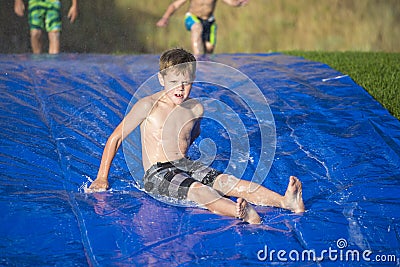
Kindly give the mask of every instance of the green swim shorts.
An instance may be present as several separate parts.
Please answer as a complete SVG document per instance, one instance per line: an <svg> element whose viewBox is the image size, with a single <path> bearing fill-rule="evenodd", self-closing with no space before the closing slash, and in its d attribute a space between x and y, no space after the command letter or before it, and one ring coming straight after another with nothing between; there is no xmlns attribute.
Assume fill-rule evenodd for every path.
<svg viewBox="0 0 400 267"><path fill-rule="evenodd" d="M28 9L28 13L29 13L28 17L29 21L30 29L37 29L44 30L44 28L47 32L54 31L61 31L61 24L62 26L61 17L61 4L60 0L29 0Z"/></svg>

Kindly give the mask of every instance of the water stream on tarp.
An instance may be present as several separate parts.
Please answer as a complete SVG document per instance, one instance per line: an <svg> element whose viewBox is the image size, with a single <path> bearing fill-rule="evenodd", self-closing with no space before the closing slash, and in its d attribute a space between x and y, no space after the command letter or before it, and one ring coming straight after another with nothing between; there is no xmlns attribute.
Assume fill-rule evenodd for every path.
<svg viewBox="0 0 400 267"><path fill-rule="evenodd" d="M303 181L303 195L307 211L300 216L281 209L265 207L256 207L264 222L258 226L244 224L235 219L218 216L198 208L173 206L159 201L136 189L137 183L132 177L121 149L116 156L110 174L111 191L87 195L82 192L82 187L95 177L106 140L125 114L133 95L158 69L158 55L117 56L65 54L56 56L0 55L0 114L1 118L0 187L1 232L0 237L0 265L70 266L74 265L171 266L187 266L198 264L212 266L238 266L274 263L286 265L276 254L264 258L266 250L285 250L287 262L300 266L316 264L311 258L301 261L302 251L314 250L317 257L330 248L340 253L371 250L370 263L361 258L358 262L365 265L375 264L376 256L400 254L399 220L400 166L400 123L349 78L325 65L279 54L216 55L204 60L225 64L243 73L260 89L272 112L276 133L276 149L272 164L263 170L268 174L261 179L264 186L283 194L290 174L298 176ZM216 104L202 123L202 133L189 152L190 156L211 161L213 167L224 170L230 166L232 141L224 124L224 104L231 108L244 126L248 143L243 154L236 154L238 161L246 162L242 177L251 180L263 151L260 146L263 139L256 109L244 102L241 93L232 94L232 89L209 83L196 83L198 97L211 95ZM345 266L358 263L344 257L333 259L324 253L319 265ZM139 178L143 173L140 164L140 142L132 154ZM211 160L203 157L212 153Z"/></svg>

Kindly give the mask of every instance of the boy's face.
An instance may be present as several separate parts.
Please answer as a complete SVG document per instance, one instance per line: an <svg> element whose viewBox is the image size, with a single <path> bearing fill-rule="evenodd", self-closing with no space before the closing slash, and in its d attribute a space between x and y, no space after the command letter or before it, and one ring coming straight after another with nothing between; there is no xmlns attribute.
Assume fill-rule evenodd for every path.
<svg viewBox="0 0 400 267"><path fill-rule="evenodd" d="M160 83L164 88L166 95L174 104L179 105L183 103L189 96L194 78L189 72L183 72L183 73L172 71L167 71L165 75L159 74L159 79Z"/></svg>

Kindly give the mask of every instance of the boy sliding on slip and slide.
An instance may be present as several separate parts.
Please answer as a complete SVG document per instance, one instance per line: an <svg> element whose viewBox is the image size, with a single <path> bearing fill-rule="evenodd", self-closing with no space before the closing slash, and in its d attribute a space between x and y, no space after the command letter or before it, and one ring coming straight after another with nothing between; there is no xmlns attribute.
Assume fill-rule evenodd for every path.
<svg viewBox="0 0 400 267"><path fill-rule="evenodd" d="M203 114L203 105L198 101L189 97L195 77L196 67L196 59L192 54L182 49L171 49L162 54L160 60L160 70L158 77L163 90L139 100L113 132L106 143L97 177L86 191L91 192L100 192L109 188L108 177L111 163L121 143L136 127L140 126L142 145L142 160L143 166L146 171L143 179L145 191L151 194L167 196L178 199L187 199L217 214L239 218L251 224L260 224L260 217L248 202L258 205L280 207L299 213L304 212L304 206L302 196L302 183L295 177L291 175L285 195L283 196L264 187L245 180L242 180L231 175L222 173L197 161L188 160L186 153L189 147L200 134L200 121ZM236 202L222 196L230 196L238 198Z"/></svg>

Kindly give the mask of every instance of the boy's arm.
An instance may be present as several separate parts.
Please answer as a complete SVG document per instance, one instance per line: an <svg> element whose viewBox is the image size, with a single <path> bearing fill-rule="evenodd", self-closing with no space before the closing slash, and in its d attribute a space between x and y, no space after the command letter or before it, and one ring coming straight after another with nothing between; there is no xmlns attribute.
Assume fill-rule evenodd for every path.
<svg viewBox="0 0 400 267"><path fill-rule="evenodd" d="M72 0L72 3L68 13L68 18L72 24L75 21L78 15L78 5L77 1L79 0Z"/></svg>
<svg viewBox="0 0 400 267"><path fill-rule="evenodd" d="M25 4L24 6L23 0L15 0L14 5L14 12L19 16L23 16L24 14L25 8Z"/></svg>
<svg viewBox="0 0 400 267"><path fill-rule="evenodd" d="M88 192L95 192L104 191L109 188L108 179L109 172L111 165L116 153L122 142L122 130L124 123L122 121L113 132L108 139L103 152L101 161L97 176L97 177L90 186Z"/></svg>
<svg viewBox="0 0 400 267"><path fill-rule="evenodd" d="M184 5L187 0L177 0L175 1L169 5L166 11L162 17L157 23L156 25L159 27L163 27L167 25L170 17L174 14L176 10L177 10L183 5Z"/></svg>
<svg viewBox="0 0 400 267"><path fill-rule="evenodd" d="M195 116L196 114L197 119L191 133L191 139L190 143L191 145L200 134L201 133L201 129L200 125L202 117L203 117L204 109L203 105L200 103L199 103L195 106L194 111Z"/></svg>
<svg viewBox="0 0 400 267"><path fill-rule="evenodd" d="M242 6L248 3L250 1L248 0L223 0L226 4L237 7L240 6Z"/></svg>
<svg viewBox="0 0 400 267"><path fill-rule="evenodd" d="M113 132L108 139L104 149L97 177L86 191L87 192L95 192L104 191L109 188L108 177L111 164L124 138L128 136L139 124L143 122L147 116L148 113L151 109L151 102L144 100L139 100L132 108L128 114L116 128Z"/></svg>
<svg viewBox="0 0 400 267"><path fill-rule="evenodd" d="M198 119L195 124L191 134L191 138L190 143L191 145L199 135L200 135L201 131L200 125L201 119Z"/></svg>

